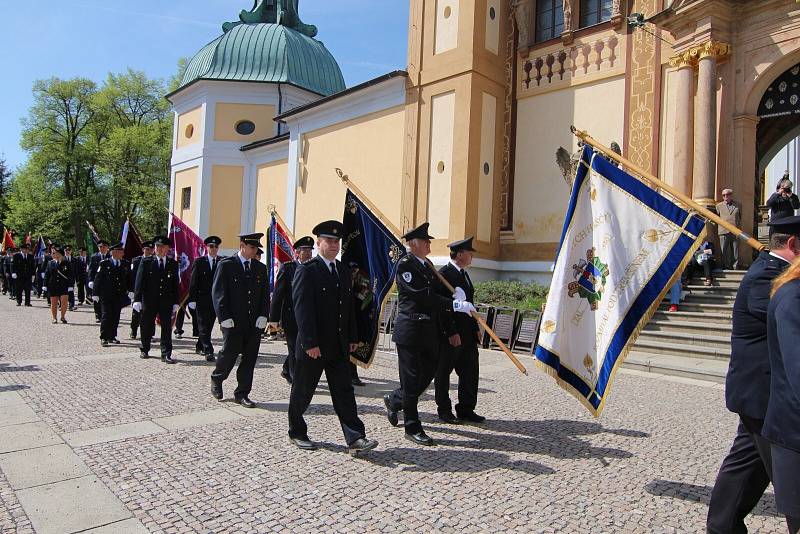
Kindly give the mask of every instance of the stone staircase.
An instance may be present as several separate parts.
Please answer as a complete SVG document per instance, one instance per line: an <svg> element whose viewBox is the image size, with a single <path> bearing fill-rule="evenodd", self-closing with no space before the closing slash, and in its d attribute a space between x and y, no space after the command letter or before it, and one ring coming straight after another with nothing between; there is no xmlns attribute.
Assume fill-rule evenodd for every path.
<svg viewBox="0 0 800 534"><path fill-rule="evenodd" d="M714 286L705 287L700 279L693 279L686 290L688 294L677 312L667 312L669 302L668 295L651 320L642 331L625 363L625 367L649 372L694 378L724 383L730 355L730 339L733 303L740 283L745 271L715 271L714 276Z"/></svg>

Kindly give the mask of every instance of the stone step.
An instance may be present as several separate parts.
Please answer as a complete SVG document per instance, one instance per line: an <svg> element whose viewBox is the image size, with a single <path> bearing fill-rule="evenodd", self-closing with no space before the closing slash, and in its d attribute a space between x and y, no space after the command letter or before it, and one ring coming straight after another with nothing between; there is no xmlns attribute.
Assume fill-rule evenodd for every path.
<svg viewBox="0 0 800 534"><path fill-rule="evenodd" d="M687 349L694 346L723 349L730 353L730 334L717 335L709 334L699 335L692 333L675 332L659 330L649 330L645 326L640 335L640 339L644 338L648 340L661 341L668 343L674 343L684 345Z"/></svg>
<svg viewBox="0 0 800 534"><path fill-rule="evenodd" d="M730 359L730 337L719 337L714 343L700 344L697 335L665 332L650 332L643 329L634 346L634 350L658 354L677 354L688 357L694 357L702 359ZM691 343L692 339L699 343Z"/></svg>
<svg viewBox="0 0 800 534"><path fill-rule="evenodd" d="M725 282L721 286L717 281L711 286L706 286L702 284L690 284L683 289L691 294L708 294L735 295L740 285L739 283Z"/></svg>
<svg viewBox="0 0 800 534"><path fill-rule="evenodd" d="M710 313L730 313L732 310L733 302L721 304L719 303L706 303L689 301L680 302L679 308L681 312ZM664 311L668 309L670 301L666 300L659 306L659 311Z"/></svg>
<svg viewBox="0 0 800 534"><path fill-rule="evenodd" d="M717 323L705 321L680 321L668 319L654 318L648 323L642 332L671 332L678 333L697 334L705 338L706 336L723 337L730 339L731 323Z"/></svg>
<svg viewBox="0 0 800 534"><path fill-rule="evenodd" d="M728 312L696 311L692 311L688 310L688 305L681 303L677 312L666 312L667 306L662 306L654 315L652 320L656 321L667 322L703 321L709 323L714 323L726 325L727 329L730 330L732 318L732 314L728 309ZM685 312L683 308L687 308Z"/></svg>
<svg viewBox="0 0 800 534"><path fill-rule="evenodd" d="M626 368L667 375L684 377L724 383L728 365L726 361L721 360L701 359L682 356L635 351L629 353L623 365Z"/></svg>

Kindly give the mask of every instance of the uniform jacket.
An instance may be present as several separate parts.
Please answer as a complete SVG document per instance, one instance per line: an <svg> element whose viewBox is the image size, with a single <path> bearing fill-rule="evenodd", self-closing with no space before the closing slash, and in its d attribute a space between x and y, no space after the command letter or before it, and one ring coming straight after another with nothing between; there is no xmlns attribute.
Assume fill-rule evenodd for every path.
<svg viewBox="0 0 800 534"><path fill-rule="evenodd" d="M324 358L349 358L349 344L358 342L353 299L351 270L340 262L336 261L338 277L334 277L323 258L319 255L303 264L297 266L292 285L292 298L298 330L297 343L303 351L318 346Z"/></svg>
<svg viewBox="0 0 800 534"><path fill-rule="evenodd" d="M111 258L102 261L99 266L98 271L95 277L93 294L101 299L101 301L115 301L122 302L125 306L128 302L128 294L131 283L130 281L131 275L130 263L123 259L119 260L119 265L115 267Z"/></svg>
<svg viewBox="0 0 800 534"><path fill-rule="evenodd" d="M295 317L292 292L292 282L298 266L297 261L290 261L282 264L277 275L272 295L269 318L270 322L279 322L286 332L296 334L297 330L297 323Z"/></svg>
<svg viewBox="0 0 800 534"><path fill-rule="evenodd" d="M731 355L726 381L726 405L730 411L752 418L763 420L766 414L770 384L770 365L767 344L767 311L772 280L785 270L789 263L766 252L761 252L743 278L736 296L732 314Z"/></svg>
<svg viewBox="0 0 800 534"><path fill-rule="evenodd" d="M764 437L772 442L800 453L800 280L794 280L783 285L772 298L769 305L767 324L769 354L771 370L770 393L766 417L762 431Z"/></svg>
<svg viewBox="0 0 800 534"><path fill-rule="evenodd" d="M67 293L69 288L74 285L74 274L72 268L72 263L64 259L60 262L53 260L46 262L44 282L43 285L48 288L49 295L63 295Z"/></svg>
<svg viewBox="0 0 800 534"><path fill-rule="evenodd" d="M214 275L224 257L217 256L216 259L216 266L212 272L209 257L203 256L195 259L192 265L189 290L188 302L195 302L197 306L209 311L213 311L212 290Z"/></svg>
<svg viewBox="0 0 800 534"><path fill-rule="evenodd" d="M268 276L266 265L254 259L249 261L251 266L249 277L245 273L244 267L237 254L230 257L225 258L218 264L212 287L212 298L214 310L220 323L230 319L234 320L234 329L255 328L255 324L258 317L268 317L269 301Z"/></svg>
<svg viewBox="0 0 800 534"><path fill-rule="evenodd" d="M438 279L432 267L419 261L414 255L407 254L398 262L396 281L398 292L398 311L393 338L394 343L409 345L438 345L440 337L437 325L441 325L447 337L456 333L452 316L452 296Z"/></svg>
<svg viewBox="0 0 800 534"><path fill-rule="evenodd" d="M738 228L741 227L741 210L740 212L741 204L735 201L730 206L725 201L716 204L716 211L723 220L732 224ZM718 235L730 234L729 230L720 225L718 225Z"/></svg>
<svg viewBox="0 0 800 534"><path fill-rule="evenodd" d="M22 253L18 252L13 256L11 264L11 273L17 274L16 283L24 287L31 287L32 279L36 273L35 257L31 254L27 254L24 258Z"/></svg>
<svg viewBox="0 0 800 534"><path fill-rule="evenodd" d="M477 332L479 331L477 321L469 315L462 313L447 313L443 318L444 320L451 319L452 325L449 329L445 327L445 332L454 330L460 335L462 344L477 345ZM474 287L471 282L453 263L448 263L439 270L442 275L454 288L459 287L465 291L467 301L474 303Z"/></svg>
<svg viewBox="0 0 800 534"><path fill-rule="evenodd" d="M88 271L87 275L90 282L93 282L101 261L111 256L107 255L103 256L100 252L96 252L90 257Z"/></svg>
<svg viewBox="0 0 800 534"><path fill-rule="evenodd" d="M178 263L173 259L165 257L165 269L159 270L157 257L154 255L142 260L137 270L134 288L134 302L141 302L144 308L157 309L170 308L178 303L179 294L178 279Z"/></svg>
<svg viewBox="0 0 800 534"><path fill-rule="evenodd" d="M73 264L73 268L75 279L76 284L85 284L87 280L88 272L88 263L89 259L88 257L84 260L79 256L72 256Z"/></svg>

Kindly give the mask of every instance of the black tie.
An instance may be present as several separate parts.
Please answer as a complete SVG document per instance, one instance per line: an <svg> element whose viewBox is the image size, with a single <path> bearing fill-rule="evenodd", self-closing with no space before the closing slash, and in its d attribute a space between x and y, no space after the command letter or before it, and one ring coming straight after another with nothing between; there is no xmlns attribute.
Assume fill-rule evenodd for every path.
<svg viewBox="0 0 800 534"><path fill-rule="evenodd" d="M159 259L159 270L162 271L164 270L164 266L163 259Z"/></svg>
<svg viewBox="0 0 800 534"><path fill-rule="evenodd" d="M249 260L244 262L245 273L250 273L250 264Z"/></svg>
<svg viewBox="0 0 800 534"><path fill-rule="evenodd" d="M472 284L469 276L466 271L467 270L461 269L461 272L465 279L467 283L468 287L472 288Z"/></svg>
<svg viewBox="0 0 800 534"><path fill-rule="evenodd" d="M337 281L338 283L338 273L336 269L336 266L335 261L330 263L330 267L331 273L333 276Z"/></svg>

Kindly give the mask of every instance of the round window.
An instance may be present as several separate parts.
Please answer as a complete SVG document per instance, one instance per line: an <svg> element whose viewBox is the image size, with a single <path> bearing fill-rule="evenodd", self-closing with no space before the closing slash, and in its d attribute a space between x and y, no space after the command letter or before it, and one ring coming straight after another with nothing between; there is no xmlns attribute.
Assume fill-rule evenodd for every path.
<svg viewBox="0 0 800 534"><path fill-rule="evenodd" d="M441 174L442 173L443 173L445 169L445 165L443 161L439 161L437 167L437 172Z"/></svg>
<svg viewBox="0 0 800 534"><path fill-rule="evenodd" d="M443 15L445 19L449 19L449 18L451 15L451 11L452 11L450 6L446 6L444 9Z"/></svg>
<svg viewBox="0 0 800 534"><path fill-rule="evenodd" d="M191 139L193 135L194 131L194 125L190 124L186 126L185 131L185 136L187 139Z"/></svg>
<svg viewBox="0 0 800 534"><path fill-rule="evenodd" d="M236 123L235 128L236 132L241 135L249 135L255 132L255 124L251 121L247 120L243 120Z"/></svg>
<svg viewBox="0 0 800 534"><path fill-rule="evenodd" d="M488 162L484 162L483 169L484 174L488 176L490 171L490 167Z"/></svg>
<svg viewBox="0 0 800 534"><path fill-rule="evenodd" d="M489 12L489 16L491 20L495 20L496 16L496 12L494 7L490 7Z"/></svg>

